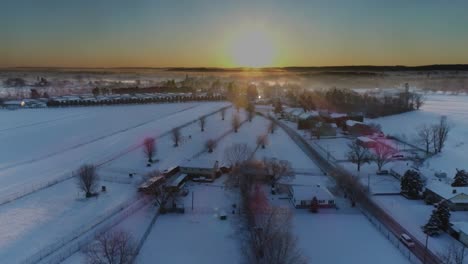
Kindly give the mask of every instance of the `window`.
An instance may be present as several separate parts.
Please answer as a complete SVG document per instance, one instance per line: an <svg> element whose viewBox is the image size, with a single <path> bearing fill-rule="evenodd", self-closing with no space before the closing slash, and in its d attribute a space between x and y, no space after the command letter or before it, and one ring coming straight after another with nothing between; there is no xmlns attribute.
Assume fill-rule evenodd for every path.
<svg viewBox="0 0 468 264"><path fill-rule="evenodd" d="M328 200L328 204L334 204L334 200Z"/></svg>

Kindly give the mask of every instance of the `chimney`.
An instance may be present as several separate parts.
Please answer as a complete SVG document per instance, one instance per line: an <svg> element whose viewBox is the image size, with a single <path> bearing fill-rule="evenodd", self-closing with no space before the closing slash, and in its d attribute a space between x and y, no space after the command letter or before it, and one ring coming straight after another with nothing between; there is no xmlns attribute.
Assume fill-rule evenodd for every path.
<svg viewBox="0 0 468 264"><path fill-rule="evenodd" d="M452 194L458 193L457 192L457 190L455 189L453 189Z"/></svg>

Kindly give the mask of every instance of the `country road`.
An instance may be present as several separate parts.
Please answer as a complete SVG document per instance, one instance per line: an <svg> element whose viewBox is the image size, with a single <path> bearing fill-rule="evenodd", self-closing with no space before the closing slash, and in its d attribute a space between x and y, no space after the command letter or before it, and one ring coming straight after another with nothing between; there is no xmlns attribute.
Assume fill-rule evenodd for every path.
<svg viewBox="0 0 468 264"><path fill-rule="evenodd" d="M337 165L332 163L325 158L314 148L298 133L293 129L273 118L269 118L279 125L288 135L303 151L313 161L328 175L336 179L340 178L353 178L353 175ZM358 202L362 208L368 212L373 216L391 232L398 238L403 232L415 238L391 216L376 204L372 199L368 197L367 193L363 193L362 189L352 190L357 195L354 196L360 198L355 200ZM413 239L415 243L414 247L409 249L421 262L427 264L438 264L442 263L438 256L437 256L429 250L426 250L425 245L415 239Z"/></svg>

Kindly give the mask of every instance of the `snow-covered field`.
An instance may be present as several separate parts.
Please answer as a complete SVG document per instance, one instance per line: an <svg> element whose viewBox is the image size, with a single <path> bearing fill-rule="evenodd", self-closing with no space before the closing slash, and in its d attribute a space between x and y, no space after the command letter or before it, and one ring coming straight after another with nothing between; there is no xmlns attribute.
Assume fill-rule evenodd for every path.
<svg viewBox="0 0 468 264"><path fill-rule="evenodd" d="M302 250L308 258L309 263L328 263L339 264L354 263L369 264L374 263L391 264L410 263L392 243L385 238L375 227L371 225L365 217L359 213L355 214L311 214L307 212L296 213L293 222L295 231L298 236L300 246Z"/></svg>
<svg viewBox="0 0 468 264"><path fill-rule="evenodd" d="M456 168L465 169L467 162L466 154L468 151L468 96L464 95L452 96L454 95L427 95L425 103L420 110L397 115L374 119L371 121L381 124L382 128L386 134L391 134L401 136L410 141L415 141L417 128L426 124L430 125L438 122L441 116L447 116L448 120L453 126L449 134L448 139L442 153L425 161L423 171L427 172L430 177L437 171L443 171L447 173L449 177L453 177L456 172Z"/></svg>
<svg viewBox="0 0 468 264"><path fill-rule="evenodd" d="M174 127L192 121L202 115L210 113L226 105L225 103L203 104L182 104L148 105L146 111L139 111L154 113L157 118L137 127L129 127L124 131L104 137L93 142L29 164L7 169L0 172L0 180L4 185L1 193L15 193L17 186L31 187L37 182L45 181L57 175L52 172L59 171L69 173L85 162L106 160L120 153L126 153L115 160L111 160L98 170L101 177L101 185L106 185L107 192L84 202L83 194L79 193L72 179L32 193L22 198L0 206L0 258L8 263L14 263L26 258L61 240L69 234L90 225L135 196L138 177L125 184L114 182L128 179L128 172L144 173L153 168L147 168L141 149L136 149L129 152L122 152L147 136L158 136ZM169 135L158 139L158 157L161 161L155 168L178 162L191 157L202 150L205 137L216 137L228 130L228 125L214 129L216 122L221 119L218 113L207 118L207 131L201 136L199 125L195 123L182 129L182 133L187 139L187 133L192 136L192 140L184 140L179 148L173 148ZM125 111L118 111L117 107L109 107L115 110L120 118L113 116L112 111L102 108L107 114L100 115L101 120L93 118L93 112L87 113L90 123L75 122L76 131L67 124L68 134L62 130L52 131L60 142L61 135L81 135L79 127L86 125L90 131L95 127L106 127L106 120L113 118L115 123L123 117L138 119L138 115L131 116L132 107L124 106ZM32 125L16 128L22 130L35 130L33 134L40 135L48 133L39 127ZM12 131L4 130L2 136L2 143L9 144L8 138L17 139ZM23 115L27 116L27 111L10 112L24 125ZM57 146L52 136L41 150L42 154L50 152L46 145ZM82 111L82 107L61 109L72 114L74 110ZM229 125L231 110L228 110L226 121ZM48 123L58 122L57 126L61 126L62 118ZM24 141L39 140L35 138L25 138ZM10 120L10 126L15 126L14 122ZM119 129L126 129L123 124ZM83 136L82 140L89 140ZM97 131L106 130L102 128Z"/></svg>

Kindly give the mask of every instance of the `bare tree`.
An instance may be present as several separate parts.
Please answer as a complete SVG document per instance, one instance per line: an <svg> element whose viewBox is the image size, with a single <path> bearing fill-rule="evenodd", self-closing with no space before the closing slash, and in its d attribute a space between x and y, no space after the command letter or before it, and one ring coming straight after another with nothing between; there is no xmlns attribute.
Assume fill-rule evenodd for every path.
<svg viewBox="0 0 468 264"><path fill-rule="evenodd" d="M94 165L88 164L84 164L86 165L83 165L75 172L77 181L77 185L79 189L85 192L86 199L93 196L98 183L98 176L96 172L96 168Z"/></svg>
<svg viewBox="0 0 468 264"><path fill-rule="evenodd" d="M129 233L122 231L114 231L112 232L108 232L101 234L96 237L96 241L90 245L85 249L86 261L89 264L132 264L137 252L136 250L137 246L132 237Z"/></svg>
<svg viewBox="0 0 468 264"><path fill-rule="evenodd" d="M416 93L412 96L414 96L414 105L417 110L421 109L420 108L424 103L424 98L422 94L416 94Z"/></svg>
<svg viewBox="0 0 468 264"><path fill-rule="evenodd" d="M166 185L160 185L156 187L155 194L155 199L156 203L158 206L161 213L164 213L167 207L167 203L171 200L175 203L175 193L168 190L165 186Z"/></svg>
<svg viewBox="0 0 468 264"><path fill-rule="evenodd" d="M274 134L275 130L276 130L277 126L276 122L272 121L269 123L268 129L268 133L269 132L272 134Z"/></svg>
<svg viewBox="0 0 468 264"><path fill-rule="evenodd" d="M465 251L464 246L457 242L452 242L451 244L447 246L446 250L437 254L443 264L463 264L464 262L464 258L466 254Z"/></svg>
<svg viewBox="0 0 468 264"><path fill-rule="evenodd" d="M443 148L448 137L448 133L449 133L451 129L451 125L448 123L447 118L446 116L442 116L438 124L434 126L435 137L437 148L437 152L441 152Z"/></svg>
<svg viewBox="0 0 468 264"><path fill-rule="evenodd" d="M221 119L224 120L225 120L226 110L226 108L224 108L220 110Z"/></svg>
<svg viewBox="0 0 468 264"><path fill-rule="evenodd" d="M297 246L297 238L293 235L291 222L292 216L291 212L287 211L283 208L276 207L272 207L267 210L262 210L261 212L254 215L254 224L248 228L247 240L245 244L244 256L247 263L266 264L304 264L308 263Z"/></svg>
<svg viewBox="0 0 468 264"><path fill-rule="evenodd" d="M263 134L258 136L257 137L257 141L256 139L257 147L257 148L262 147L260 148L265 149L265 147L268 143L269 142L268 140L268 136L267 134Z"/></svg>
<svg viewBox="0 0 468 264"><path fill-rule="evenodd" d="M234 114L231 121L232 128L233 128L235 133L237 133L239 128L240 128L241 122L240 118L238 114Z"/></svg>
<svg viewBox="0 0 468 264"><path fill-rule="evenodd" d="M272 186L273 185L277 183L281 178L285 178L289 180L293 178L294 176L294 172L292 168L292 166L290 162L286 160L279 160L275 158L271 158L269 159L264 159L264 162L266 167L267 173L271 178L270 177Z"/></svg>
<svg viewBox="0 0 468 264"><path fill-rule="evenodd" d="M143 142L143 151L147 158L148 158L148 162L151 163L153 162L153 158L156 152L156 148L155 139L151 137L147 137L149 138L145 138Z"/></svg>
<svg viewBox="0 0 468 264"><path fill-rule="evenodd" d="M247 113L248 117L248 121L251 122L252 122L252 121L255 116L255 105L253 103L249 103L246 108Z"/></svg>
<svg viewBox="0 0 468 264"><path fill-rule="evenodd" d="M199 118L199 123L202 133L205 129L206 123L206 116L203 116Z"/></svg>
<svg viewBox="0 0 468 264"><path fill-rule="evenodd" d="M371 155L367 149L360 145L358 141L354 139L354 141L348 144L349 150L347 154L347 159L353 163L357 164L357 171L360 171L360 168L362 164L369 163L371 159Z"/></svg>
<svg viewBox="0 0 468 264"><path fill-rule="evenodd" d="M180 128L176 127L177 128L173 128L171 132L172 140L174 144L174 147L178 147L182 136L180 130Z"/></svg>
<svg viewBox="0 0 468 264"><path fill-rule="evenodd" d="M206 147L209 153L212 153L217 144L216 140L212 139L208 139L205 143L205 147Z"/></svg>
<svg viewBox="0 0 468 264"><path fill-rule="evenodd" d="M252 151L248 146L247 144L243 143L236 143L224 149L224 158L225 162L231 166L231 167L236 166L250 159L251 155L252 155Z"/></svg>
<svg viewBox="0 0 468 264"><path fill-rule="evenodd" d="M434 139L433 135L433 131L434 131L430 126L426 125L421 125L417 130L417 139L418 143L423 144L425 148L426 152L426 155L428 155L430 151L430 148L432 144Z"/></svg>
<svg viewBox="0 0 468 264"><path fill-rule="evenodd" d="M396 150L392 147L380 142L377 142L376 146L374 148L374 152L372 155L372 159L376 164L378 168L379 171L381 171L383 166L388 163L392 160L392 156L396 153Z"/></svg>

